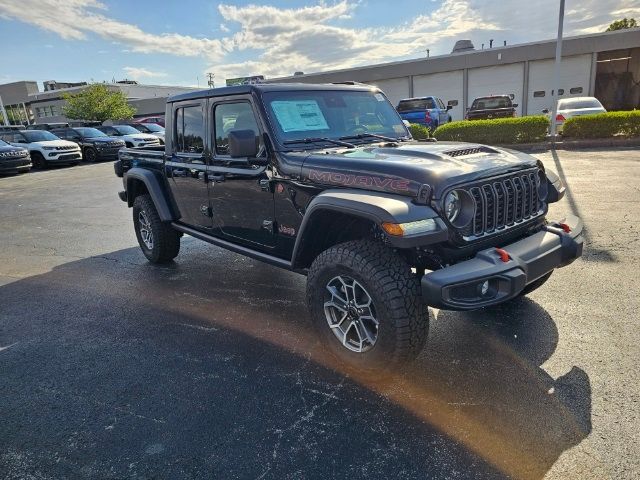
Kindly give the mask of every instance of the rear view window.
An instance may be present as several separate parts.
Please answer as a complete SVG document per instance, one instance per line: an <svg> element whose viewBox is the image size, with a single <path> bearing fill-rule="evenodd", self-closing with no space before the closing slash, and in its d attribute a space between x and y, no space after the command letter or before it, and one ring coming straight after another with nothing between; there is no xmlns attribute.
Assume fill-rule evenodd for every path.
<svg viewBox="0 0 640 480"><path fill-rule="evenodd" d="M397 110L399 112L418 111L435 108L435 104L432 98L422 99L401 100L398 105Z"/></svg>
<svg viewBox="0 0 640 480"><path fill-rule="evenodd" d="M592 99L565 99L560 101L558 105L559 109L576 109L599 108L603 108L599 101L594 98Z"/></svg>
<svg viewBox="0 0 640 480"><path fill-rule="evenodd" d="M483 97L475 99L471 107L472 109L476 109L481 110L485 109L508 108L512 106L512 103L510 98L506 96L502 97Z"/></svg>
<svg viewBox="0 0 640 480"><path fill-rule="evenodd" d="M203 153L204 149L204 128L202 110L200 105L184 107L176 109L176 127L177 151L185 153Z"/></svg>

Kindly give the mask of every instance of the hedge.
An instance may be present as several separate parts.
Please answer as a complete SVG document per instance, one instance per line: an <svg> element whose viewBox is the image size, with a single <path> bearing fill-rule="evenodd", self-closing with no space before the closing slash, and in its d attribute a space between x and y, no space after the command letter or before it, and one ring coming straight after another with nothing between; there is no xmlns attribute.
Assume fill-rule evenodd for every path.
<svg viewBox="0 0 640 480"><path fill-rule="evenodd" d="M430 135L430 131L428 127L418 124L410 124L409 129L413 138L416 140L425 140L429 139Z"/></svg>
<svg viewBox="0 0 640 480"><path fill-rule="evenodd" d="M640 136L640 110L632 111L619 111L573 117L566 120L563 125L562 130L563 137L581 138L585 139L592 138L606 138L616 136Z"/></svg>
<svg viewBox="0 0 640 480"><path fill-rule="evenodd" d="M462 141L489 144L506 144L529 143L544 141L548 133L549 121L545 115L531 116L485 120L458 121L445 124L437 128L433 136L439 140Z"/></svg>

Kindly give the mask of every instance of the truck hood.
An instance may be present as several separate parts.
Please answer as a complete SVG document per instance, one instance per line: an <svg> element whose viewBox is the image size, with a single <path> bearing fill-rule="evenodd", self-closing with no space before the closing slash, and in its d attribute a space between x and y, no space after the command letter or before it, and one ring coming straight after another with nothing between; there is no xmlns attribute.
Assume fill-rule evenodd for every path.
<svg viewBox="0 0 640 480"><path fill-rule="evenodd" d="M361 146L354 149L341 149L310 153L303 161L301 175L306 181L327 186L337 186L381 191L411 196L415 196L423 184L429 185L435 198L439 198L444 190L451 186L535 166L539 163L533 156L507 149L476 144L457 142L411 142L395 147L382 144Z"/></svg>

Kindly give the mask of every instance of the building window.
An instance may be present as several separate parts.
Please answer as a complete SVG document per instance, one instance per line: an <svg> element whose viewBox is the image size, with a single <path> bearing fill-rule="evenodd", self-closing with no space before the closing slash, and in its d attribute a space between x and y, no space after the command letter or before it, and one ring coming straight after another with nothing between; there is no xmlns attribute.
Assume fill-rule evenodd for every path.
<svg viewBox="0 0 640 480"><path fill-rule="evenodd" d="M537 98L541 97L545 97L545 91L534 91L533 96L533 97Z"/></svg>
<svg viewBox="0 0 640 480"><path fill-rule="evenodd" d="M560 88L559 90L558 88L558 95L564 95L564 89Z"/></svg>
<svg viewBox="0 0 640 480"><path fill-rule="evenodd" d="M574 87L570 89L570 94L579 94L583 93L583 88L581 87Z"/></svg>
<svg viewBox="0 0 640 480"><path fill-rule="evenodd" d="M448 106L450 106L454 107L458 105L458 100L449 100L447 103Z"/></svg>

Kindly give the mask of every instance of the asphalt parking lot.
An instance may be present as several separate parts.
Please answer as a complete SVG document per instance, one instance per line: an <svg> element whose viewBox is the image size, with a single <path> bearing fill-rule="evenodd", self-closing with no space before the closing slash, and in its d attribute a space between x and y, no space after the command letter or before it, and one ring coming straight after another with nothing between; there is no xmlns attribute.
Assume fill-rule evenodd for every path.
<svg viewBox="0 0 640 480"><path fill-rule="evenodd" d="M537 155L567 181L569 194L550 213L572 211L585 219L587 243L583 258L555 273L547 284L527 299L473 313L433 312L429 343L418 360L404 371L378 377L347 371L325 356L312 334L304 305L304 278L185 237L177 261L163 268L148 264L136 244L129 211L116 195L121 186L109 163L55 169L0 179L0 477L6 479L118 479L263 478L286 479L344 478L461 479L474 478L633 479L640 474L640 332L638 325L640 305L640 154L639 150L548 152Z"/></svg>

